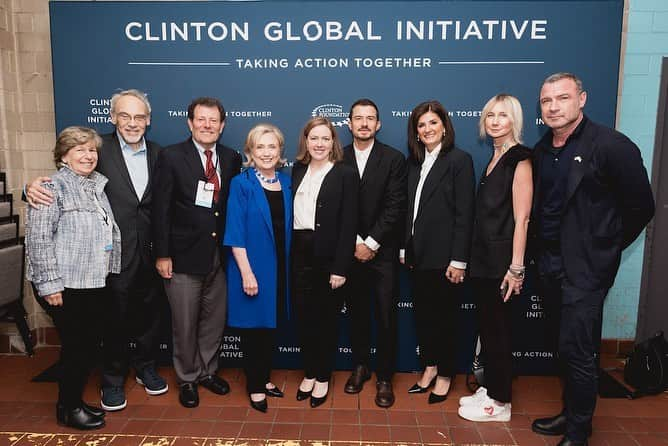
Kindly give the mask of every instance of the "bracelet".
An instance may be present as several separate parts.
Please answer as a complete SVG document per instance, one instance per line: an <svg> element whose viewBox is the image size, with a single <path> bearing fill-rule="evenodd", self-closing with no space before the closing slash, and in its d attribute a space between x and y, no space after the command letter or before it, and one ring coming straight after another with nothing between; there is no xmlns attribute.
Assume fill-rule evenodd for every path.
<svg viewBox="0 0 668 446"><path fill-rule="evenodd" d="M508 270L508 274L510 274L513 279L516 280L520 281L524 280L525 274L525 269L523 266L518 268L517 265L511 265Z"/></svg>

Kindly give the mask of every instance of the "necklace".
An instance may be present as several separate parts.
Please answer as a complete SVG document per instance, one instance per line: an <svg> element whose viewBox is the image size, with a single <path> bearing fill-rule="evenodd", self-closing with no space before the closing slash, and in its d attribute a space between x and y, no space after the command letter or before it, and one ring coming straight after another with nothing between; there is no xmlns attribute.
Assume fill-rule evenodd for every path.
<svg viewBox="0 0 668 446"><path fill-rule="evenodd" d="M501 155L505 154L509 149L511 147L509 143L507 142L505 142L500 145L493 144L493 147L496 149L500 149L501 151Z"/></svg>
<svg viewBox="0 0 668 446"><path fill-rule="evenodd" d="M260 173L259 170L255 169L255 173L257 177L258 178L263 182L267 184L273 184L278 182L279 179L276 175L275 177L270 179L265 177L265 176Z"/></svg>

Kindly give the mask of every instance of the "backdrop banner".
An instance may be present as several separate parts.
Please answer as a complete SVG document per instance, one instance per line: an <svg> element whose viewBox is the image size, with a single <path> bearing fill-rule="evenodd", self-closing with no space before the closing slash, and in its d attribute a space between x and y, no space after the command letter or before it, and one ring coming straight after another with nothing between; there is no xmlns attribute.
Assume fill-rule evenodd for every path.
<svg viewBox="0 0 668 446"><path fill-rule="evenodd" d="M286 135L286 157L293 161L300 129L311 116L321 115L332 119L346 145L351 139L346 123L350 103L361 97L371 98L379 105L382 128L377 138L405 152L407 119L415 104L433 98L445 104L456 130L456 145L472 154L478 176L491 156L491 142L478 139L477 125L483 105L492 96L503 91L517 96L524 106L524 142L531 147L546 129L541 120L537 97L542 80L552 72L569 71L580 75L588 92L587 114L594 120L613 127L616 107L623 0L571 1L459 1L173 2L120 2L50 1L50 10L57 131L69 125L86 125L110 133L109 100L113 92L134 87L148 93L153 109L148 137L165 146L187 139L186 107L195 96L218 96L228 112L222 142L241 151L247 131L259 121L277 124ZM555 353L549 348L548 313L530 278L521 297L514 298L514 353L518 374L552 373ZM398 371L408 371L420 368L409 285L403 276L397 303L399 315ZM459 364L463 371L471 361L475 328L475 296L464 286L460 297ZM276 368L298 368L302 362L292 322L282 321L274 358ZM238 366L243 357L239 335L231 329L225 331L221 355L224 366ZM351 352L344 304L336 363L338 368L350 368ZM170 357L170 334L166 328L161 346L166 362Z"/></svg>

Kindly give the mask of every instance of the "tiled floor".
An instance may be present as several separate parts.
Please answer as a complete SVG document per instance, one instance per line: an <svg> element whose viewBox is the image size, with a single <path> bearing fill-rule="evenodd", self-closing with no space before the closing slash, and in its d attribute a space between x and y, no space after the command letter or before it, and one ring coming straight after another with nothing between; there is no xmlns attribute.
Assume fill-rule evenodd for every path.
<svg viewBox="0 0 668 446"><path fill-rule="evenodd" d="M436 405L427 405L427 395L408 395L405 390L416 381L414 374L398 374L394 380L397 403L389 410L378 409L374 403L374 386L368 383L361 394L352 396L344 393L342 389L349 372L336 372L327 404L311 410L306 402L297 402L294 397L301 376L296 371L275 371L272 380L287 393L284 399L269 399L270 409L266 415L249 408L240 370L225 370L221 374L232 383L232 392L225 396L216 396L204 389L200 390L201 404L197 409L184 409L179 404L172 369L161 369L172 387L166 395L150 397L130 379L127 386L128 406L124 411L107 414L107 426L102 430L85 433L61 427L55 423L54 408L57 386L52 383L32 383L29 379L56 360L57 350L41 348L33 359L20 356L0 356L0 446L212 446L235 445L376 445L446 444L469 445L555 445L560 438L541 437L530 431L530 422L537 417L555 414L560 408L560 383L555 377L519 377L514 384L513 418L509 423L474 423L462 420L456 414L458 397L466 393L463 377L458 377L447 401ZM597 408L590 445L668 445L668 393L636 400L600 399ZM97 377L93 377L84 395L87 401L98 404Z"/></svg>

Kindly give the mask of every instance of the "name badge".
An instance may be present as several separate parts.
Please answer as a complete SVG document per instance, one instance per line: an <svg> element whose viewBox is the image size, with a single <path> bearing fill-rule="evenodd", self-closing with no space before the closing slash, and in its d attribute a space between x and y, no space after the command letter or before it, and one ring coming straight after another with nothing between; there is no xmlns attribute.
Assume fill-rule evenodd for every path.
<svg viewBox="0 0 668 446"><path fill-rule="evenodd" d="M198 183L196 195L195 200L195 205L201 207L212 208L213 199L214 185L211 183L207 183L201 180Z"/></svg>

